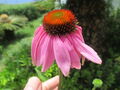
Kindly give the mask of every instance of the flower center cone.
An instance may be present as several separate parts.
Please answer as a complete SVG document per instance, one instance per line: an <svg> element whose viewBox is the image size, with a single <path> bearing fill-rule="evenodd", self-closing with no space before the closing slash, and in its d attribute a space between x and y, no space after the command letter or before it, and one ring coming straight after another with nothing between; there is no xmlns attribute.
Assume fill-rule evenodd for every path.
<svg viewBox="0 0 120 90"><path fill-rule="evenodd" d="M65 34L73 32L75 29L76 19L74 15L71 11L63 9L59 10L54 10L50 12L49 12L44 16L43 23L44 28L46 31L47 32L52 35L65 35Z"/></svg>

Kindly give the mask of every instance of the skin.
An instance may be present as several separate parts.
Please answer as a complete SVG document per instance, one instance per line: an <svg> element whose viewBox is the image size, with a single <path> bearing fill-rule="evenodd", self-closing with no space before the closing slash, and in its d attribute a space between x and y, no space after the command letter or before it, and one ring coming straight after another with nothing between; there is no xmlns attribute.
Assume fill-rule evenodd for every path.
<svg viewBox="0 0 120 90"><path fill-rule="evenodd" d="M31 77L28 81L24 89L25 90L58 90L59 80L59 76L56 76L44 82L41 82L38 77Z"/></svg>

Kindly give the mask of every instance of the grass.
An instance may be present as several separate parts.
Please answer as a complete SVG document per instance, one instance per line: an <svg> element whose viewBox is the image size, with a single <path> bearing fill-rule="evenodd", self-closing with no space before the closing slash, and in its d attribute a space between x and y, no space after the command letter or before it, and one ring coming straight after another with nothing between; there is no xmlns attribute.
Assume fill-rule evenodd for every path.
<svg viewBox="0 0 120 90"><path fill-rule="evenodd" d="M34 32L34 31L37 27L41 25L43 17L43 16L39 18L38 19L31 22L23 28L22 28L17 31L16 32L16 36L18 37L23 35L27 36L25 37L32 36Z"/></svg>
<svg viewBox="0 0 120 90"><path fill-rule="evenodd" d="M4 45L2 46L4 49L2 52L0 63L0 88L4 90L8 89L11 90L15 90L19 88L21 90L22 90L27 80L25 80L31 76L36 75L38 75L35 72L34 67L32 66L30 54L31 41L34 33L35 29L41 24L42 20L43 17L42 17L38 18L38 19L28 23L25 27L20 29L21 30L16 31L15 36L16 34L16 39L10 43L5 46ZM22 77L21 75L22 73Z"/></svg>
<svg viewBox="0 0 120 90"><path fill-rule="evenodd" d="M30 47L31 49L31 43L34 33L35 29L42 24L43 14L45 12L37 12L41 14L40 17L35 20L34 16L31 22L30 20L27 25L18 30L15 31L15 36L16 36L14 40L10 41L11 42L5 41L0 43L0 90L21 90L23 89L25 84L26 84L28 78L34 75L35 76L37 76L42 80L41 78L45 78L41 75L43 74L48 78L55 76L57 73L57 69L55 64L48 70L44 73L41 73L40 71L41 67L38 67L36 68L32 65L31 60L30 51L31 53ZM34 4L38 9L45 9L40 7L46 7L46 6L50 9L52 9L47 6L51 5L50 7L54 5L49 1L53 1L54 0L49 0L48 4L46 1L46 3L42 2L43 5L35 3L20 4L16 5L6 5L0 4L0 14L4 12L6 12L9 14L15 14L19 15L20 10L24 10L25 7L29 7L29 6ZM32 15L37 16L32 12L32 13L26 12L28 16L28 13L31 19ZM32 8L32 10L30 9L32 11L34 10ZM25 10L27 10L30 11L27 9Z"/></svg>
<svg viewBox="0 0 120 90"><path fill-rule="evenodd" d="M42 17L38 18L38 19L28 23L27 25L20 29L15 32L16 37L14 41L10 42L6 42L2 44L4 45L1 45L2 49L2 53L1 57L2 55L0 62L0 72L3 68L4 67L5 67L3 63L4 53L5 52L7 51L5 50L11 51L9 48L9 47L14 45L18 42L20 42L22 38L26 38L30 37L30 39L33 35L36 28L41 24L42 20L43 17ZM14 48L16 48L15 46ZM7 44L6 45L6 43L7 43Z"/></svg>
<svg viewBox="0 0 120 90"><path fill-rule="evenodd" d="M28 25L23 28L19 29L21 30L16 31L16 37L17 39L13 42L6 46L6 47L2 53L2 57L0 63L0 69L1 67L0 74L0 86L1 90L21 90L23 89L25 84L26 84L28 78L32 76L38 76L42 81L47 80L47 79L52 77L58 74L58 69L56 64L53 64L51 68L44 73L40 73L41 67L34 67L31 62L31 58L30 54L31 50L30 51L31 46L31 42L32 40L33 34L36 28L42 23L42 18L44 17L41 17L38 19L28 23Z"/></svg>

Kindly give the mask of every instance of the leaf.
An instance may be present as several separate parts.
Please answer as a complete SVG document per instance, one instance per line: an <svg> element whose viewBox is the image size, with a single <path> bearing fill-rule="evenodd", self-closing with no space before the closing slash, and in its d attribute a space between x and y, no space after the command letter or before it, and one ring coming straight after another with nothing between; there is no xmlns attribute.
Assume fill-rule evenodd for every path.
<svg viewBox="0 0 120 90"><path fill-rule="evenodd" d="M38 67L36 67L35 70L37 72L38 76L39 77L41 81L45 81L49 79L48 78L44 76L44 74L38 70Z"/></svg>

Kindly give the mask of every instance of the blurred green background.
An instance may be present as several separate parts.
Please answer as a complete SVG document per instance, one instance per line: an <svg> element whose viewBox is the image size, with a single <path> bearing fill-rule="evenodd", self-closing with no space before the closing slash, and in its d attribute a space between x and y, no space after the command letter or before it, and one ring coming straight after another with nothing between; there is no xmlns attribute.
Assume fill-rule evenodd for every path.
<svg viewBox="0 0 120 90"><path fill-rule="evenodd" d="M40 72L41 68L42 67L36 67L32 65L31 60L31 42L34 32L35 29L42 24L42 20L45 13L54 9L62 8L65 9L69 9L74 12L79 23L78 23L83 29L83 33L85 40L86 43L96 50L102 59L103 61L102 65L97 65L93 63L86 61L84 67L83 65L81 70L74 70L76 69L71 70L70 76L64 80L64 85L63 90L92 90L93 86L92 83L95 78L98 78L103 81L103 85L100 87L96 89L99 90L120 90L120 7L119 9L120 1L118 0L65 0L67 1L61 0L34 0L34 2L31 2L19 4L0 4L0 90L23 90L24 87L29 77L33 76L37 76L43 81L44 81L58 74L58 69L56 64L52 65L48 71L43 73Z"/></svg>

